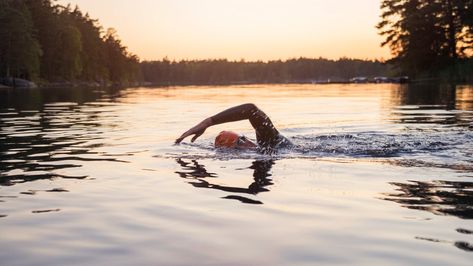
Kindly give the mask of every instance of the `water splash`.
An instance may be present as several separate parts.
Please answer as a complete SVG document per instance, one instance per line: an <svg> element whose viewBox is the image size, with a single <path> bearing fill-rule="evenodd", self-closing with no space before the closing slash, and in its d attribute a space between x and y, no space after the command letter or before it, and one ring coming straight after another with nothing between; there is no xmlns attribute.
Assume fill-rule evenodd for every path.
<svg viewBox="0 0 473 266"><path fill-rule="evenodd" d="M291 137L294 147L282 149L272 154L261 154L255 151L224 149L214 149L210 140L203 140L198 143L186 143L174 146L163 154L158 152L156 157L223 160L238 159L262 159L270 157L276 159L317 159L330 158L350 160L361 160L366 159L385 162L410 167L431 167L448 168L456 170L473 171L473 132L464 129L438 130L421 130L417 129L395 133L373 132L359 132L328 134L295 135Z"/></svg>

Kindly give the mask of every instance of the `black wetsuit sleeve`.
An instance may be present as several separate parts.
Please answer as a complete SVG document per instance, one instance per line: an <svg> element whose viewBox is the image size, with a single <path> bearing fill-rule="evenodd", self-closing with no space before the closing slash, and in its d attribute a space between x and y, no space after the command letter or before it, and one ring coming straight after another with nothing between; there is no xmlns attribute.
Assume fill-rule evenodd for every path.
<svg viewBox="0 0 473 266"><path fill-rule="evenodd" d="M267 115L254 104L249 103L230 108L219 113L211 117L212 124L219 124L236 121L244 120L248 119L256 132L257 141L259 146L263 147L268 146L272 146L281 138L279 133Z"/></svg>

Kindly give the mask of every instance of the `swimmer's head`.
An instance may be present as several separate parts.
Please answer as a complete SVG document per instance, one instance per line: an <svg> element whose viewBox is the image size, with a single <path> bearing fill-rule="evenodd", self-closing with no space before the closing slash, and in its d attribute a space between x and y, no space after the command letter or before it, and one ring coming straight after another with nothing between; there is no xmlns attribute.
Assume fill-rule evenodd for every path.
<svg viewBox="0 0 473 266"><path fill-rule="evenodd" d="M224 147L225 148L252 148L256 147L256 144L255 144L250 140L243 136L231 131L223 131L219 133L215 139L215 147L220 148Z"/></svg>

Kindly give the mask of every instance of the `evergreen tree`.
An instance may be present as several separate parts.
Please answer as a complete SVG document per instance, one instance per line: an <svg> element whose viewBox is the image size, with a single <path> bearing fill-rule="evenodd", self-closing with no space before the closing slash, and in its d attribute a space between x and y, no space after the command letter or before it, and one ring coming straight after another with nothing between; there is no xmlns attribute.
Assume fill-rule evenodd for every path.
<svg viewBox="0 0 473 266"><path fill-rule="evenodd" d="M464 58L468 56L467 51L472 48L473 27L472 20L473 5L471 0L383 0L381 6L382 12L381 21L377 26L381 35L386 36L386 40L381 44L390 46L395 62L400 66L404 73L416 77L424 75L429 76L437 75L440 70L454 66L458 62L458 58Z"/></svg>
<svg viewBox="0 0 473 266"><path fill-rule="evenodd" d="M57 69L56 62L56 55L58 51L57 42L57 35L58 29L61 24L57 17L57 10L52 4L50 0L26 0L24 1L31 13L35 29L37 33L37 39L41 47L42 53L43 51L40 61L40 75L42 79L51 81L55 79Z"/></svg>
<svg viewBox="0 0 473 266"><path fill-rule="evenodd" d="M81 34L79 30L75 27L71 25L61 27L57 35L57 46L59 51L56 55L56 59L57 75L66 80L74 80L80 75L82 70L81 55L82 49Z"/></svg>
<svg viewBox="0 0 473 266"><path fill-rule="evenodd" d="M138 58L128 52L116 35L103 35L102 29L96 20L91 19L87 14L83 16L78 7L72 9L70 5L62 6L55 4L55 0L0 0L0 77L4 76L21 77L32 79L39 78L44 81L72 81L79 80L88 81L105 82L113 78L113 82L119 83L136 81L141 78Z"/></svg>
<svg viewBox="0 0 473 266"><path fill-rule="evenodd" d="M108 77L108 71L105 62L105 50L104 43L101 37L101 33L102 29L99 25L97 20L91 19L88 14L83 15L77 6L71 14L74 26L79 30L81 35L82 51L80 54L80 60L82 64L82 69L80 77L81 80L101 82Z"/></svg>
<svg viewBox="0 0 473 266"><path fill-rule="evenodd" d="M39 62L41 54L41 50L38 42L35 38L33 25L31 15L29 11L22 1L8 0L0 0L0 32L0 76L15 77L20 77L30 79L36 79L39 74Z"/></svg>
<svg viewBox="0 0 473 266"><path fill-rule="evenodd" d="M128 81L126 73L127 69L126 54L126 47L122 46L121 42L118 37L115 29L109 28L104 38L107 65L109 72L109 78L112 82L117 83Z"/></svg>

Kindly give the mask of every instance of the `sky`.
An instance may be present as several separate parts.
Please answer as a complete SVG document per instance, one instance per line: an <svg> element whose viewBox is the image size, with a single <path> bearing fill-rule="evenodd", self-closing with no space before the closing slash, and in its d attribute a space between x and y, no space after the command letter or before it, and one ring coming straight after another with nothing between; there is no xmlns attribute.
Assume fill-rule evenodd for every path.
<svg viewBox="0 0 473 266"><path fill-rule="evenodd" d="M379 47L383 39L379 34L375 26L380 19L380 0L218 0L58 0L57 4L77 6L85 13L98 20L105 29L111 27L116 29L120 38L129 51L139 56L143 60L158 60L166 57L171 60L225 58L232 60L244 59L248 61L286 59L303 57L314 58L322 57L332 59L343 57L366 59L390 59L388 47Z"/></svg>

